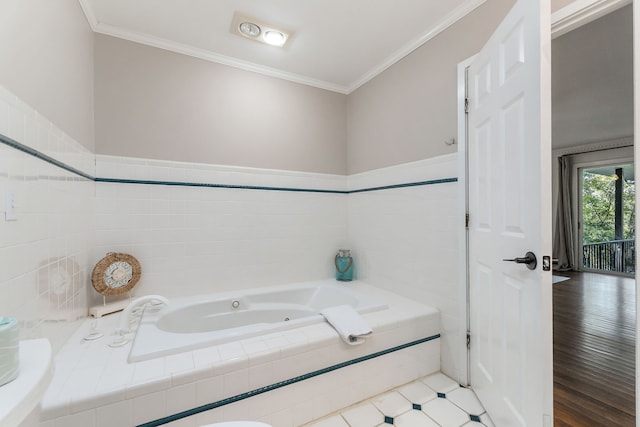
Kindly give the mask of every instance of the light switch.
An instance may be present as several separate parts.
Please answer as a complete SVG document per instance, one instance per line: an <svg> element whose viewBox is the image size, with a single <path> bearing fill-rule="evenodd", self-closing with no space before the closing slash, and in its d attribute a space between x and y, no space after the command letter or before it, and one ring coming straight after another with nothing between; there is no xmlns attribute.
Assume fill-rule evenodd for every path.
<svg viewBox="0 0 640 427"><path fill-rule="evenodd" d="M16 195L14 190L8 187L5 191L5 221L13 221L17 220L16 211Z"/></svg>

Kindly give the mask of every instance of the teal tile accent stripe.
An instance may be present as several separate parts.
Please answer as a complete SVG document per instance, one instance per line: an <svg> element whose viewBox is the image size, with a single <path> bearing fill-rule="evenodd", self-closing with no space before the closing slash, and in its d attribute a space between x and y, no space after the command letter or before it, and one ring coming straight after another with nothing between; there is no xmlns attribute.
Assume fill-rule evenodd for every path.
<svg viewBox="0 0 640 427"><path fill-rule="evenodd" d="M347 194L352 194L366 192L393 189L410 187L439 184L457 182L459 178L455 177L453 178L448 178L423 181L408 183L399 184L384 186L374 187L362 189L348 191Z"/></svg>
<svg viewBox="0 0 640 427"><path fill-rule="evenodd" d="M200 187L217 188L259 190L279 191L300 192L322 193L339 194L348 194L348 191L336 190L314 189L291 188L283 187L275 187L257 186L243 185L221 184L200 183L173 181L140 180L108 178L96 178L95 182L112 183L139 184L148 185L182 186L191 187Z"/></svg>
<svg viewBox="0 0 640 427"><path fill-rule="evenodd" d="M384 186L367 188L354 190L338 190L312 189L277 187L252 186L246 185L217 184L168 181L141 180L110 178L95 178L95 182L155 185L180 186L197 187L225 188L232 189L264 190L273 191L306 192L336 194L351 194L383 190L412 187L457 182L458 178L449 178L407 183Z"/></svg>
<svg viewBox="0 0 640 427"><path fill-rule="evenodd" d="M163 425L190 416L242 400L302 381L343 368L375 358L382 356L404 349L440 338L440 333L432 336L424 338L354 359L347 361L305 374L241 394L174 414L152 421L138 425L137 427L154 427Z"/></svg>
<svg viewBox="0 0 640 427"><path fill-rule="evenodd" d="M307 189L301 188L259 186L203 183L174 181L144 180L94 177L49 156L39 151L18 142L6 136L0 134L0 142L6 145L47 162L60 168L84 178L95 182L108 183L177 186L216 188L271 191L303 192L310 193L339 194L353 194L367 192L402 188L458 182L458 177L422 181L367 188L352 190Z"/></svg>
<svg viewBox="0 0 640 427"><path fill-rule="evenodd" d="M0 134L0 142L8 146L23 152L65 170L88 180L95 181L94 177L66 164L43 153L37 150L20 143L4 135Z"/></svg>

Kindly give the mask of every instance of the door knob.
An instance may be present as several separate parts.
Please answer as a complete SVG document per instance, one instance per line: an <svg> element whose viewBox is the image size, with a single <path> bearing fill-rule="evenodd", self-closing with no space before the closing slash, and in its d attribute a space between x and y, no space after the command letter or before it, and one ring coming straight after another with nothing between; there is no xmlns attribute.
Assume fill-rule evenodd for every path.
<svg viewBox="0 0 640 427"><path fill-rule="evenodd" d="M522 264L526 264L527 268L531 270L534 270L537 266L537 259L534 253L532 252L527 252L524 257L520 257L512 259L503 259L503 261L516 262L514 263Z"/></svg>

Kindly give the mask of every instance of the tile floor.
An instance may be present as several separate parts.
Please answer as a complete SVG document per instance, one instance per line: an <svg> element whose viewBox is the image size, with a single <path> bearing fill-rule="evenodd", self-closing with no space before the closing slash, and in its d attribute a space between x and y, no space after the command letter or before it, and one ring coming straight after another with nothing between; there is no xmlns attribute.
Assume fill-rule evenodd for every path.
<svg viewBox="0 0 640 427"><path fill-rule="evenodd" d="M366 401L344 409L307 425L309 427L387 427L391 425L403 427L480 427L484 426L495 427L472 390L461 387L454 381L441 373L436 373L377 396Z"/></svg>

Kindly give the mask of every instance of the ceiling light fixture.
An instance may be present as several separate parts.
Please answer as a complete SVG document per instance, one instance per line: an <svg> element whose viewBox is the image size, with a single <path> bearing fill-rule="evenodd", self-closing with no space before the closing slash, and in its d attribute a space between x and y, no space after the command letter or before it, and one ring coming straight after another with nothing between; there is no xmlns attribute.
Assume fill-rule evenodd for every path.
<svg viewBox="0 0 640 427"><path fill-rule="evenodd" d="M254 38L260 35L261 31L260 27L257 25L253 23L249 22L242 22L239 26L239 31L244 35L248 37Z"/></svg>
<svg viewBox="0 0 640 427"><path fill-rule="evenodd" d="M283 33L279 31L272 30L270 31L266 31L263 36L266 43L275 46L283 46L286 40L286 36Z"/></svg>
<svg viewBox="0 0 640 427"><path fill-rule="evenodd" d="M258 20L236 12L233 18L230 30L233 34L239 35L252 40L279 47L283 47L292 34L291 32L276 28L272 25L267 24Z"/></svg>

